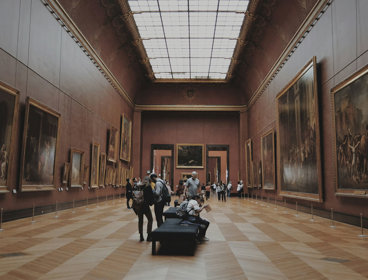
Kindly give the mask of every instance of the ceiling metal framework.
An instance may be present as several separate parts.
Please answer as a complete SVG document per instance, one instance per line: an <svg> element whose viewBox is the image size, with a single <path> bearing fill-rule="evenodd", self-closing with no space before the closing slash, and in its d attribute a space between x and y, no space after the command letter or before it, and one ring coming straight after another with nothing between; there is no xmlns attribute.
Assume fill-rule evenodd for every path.
<svg viewBox="0 0 368 280"><path fill-rule="evenodd" d="M141 61L148 73L148 77L154 82L195 82L227 83L232 77L234 69L239 62L238 58L242 48L247 45L246 36L255 18L254 13L260 0L251 0L248 6L248 1L242 0L225 1L221 0L208 1L190 0L185 1L161 0L118 0L122 11L122 18L125 22L133 38L134 43L141 57ZM206 23L209 17L211 25ZM140 7L139 2L145 2ZM141 24L141 28L136 27ZM154 44L155 39L158 43Z"/></svg>

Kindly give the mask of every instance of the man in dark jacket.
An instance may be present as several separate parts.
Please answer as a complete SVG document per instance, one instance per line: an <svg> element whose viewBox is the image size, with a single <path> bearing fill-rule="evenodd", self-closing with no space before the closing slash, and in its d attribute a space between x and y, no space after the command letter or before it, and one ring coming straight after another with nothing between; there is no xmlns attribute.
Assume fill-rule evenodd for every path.
<svg viewBox="0 0 368 280"><path fill-rule="evenodd" d="M128 209L132 209L131 208L129 204L129 202L132 198L132 191L133 191L131 183L130 185L130 180L128 177L126 180L127 184L126 185L126 191L127 207Z"/></svg>
<svg viewBox="0 0 368 280"><path fill-rule="evenodd" d="M151 187L150 185L149 178L148 176L143 179L142 185L138 185L138 188L143 191L143 198L144 196L143 204L141 208L138 212L138 227L140 235L140 241L144 241L143 230L143 221L144 215L145 215L148 221L147 228L147 241L152 241L151 236L152 227L153 221L152 215L150 207L154 203L153 192Z"/></svg>

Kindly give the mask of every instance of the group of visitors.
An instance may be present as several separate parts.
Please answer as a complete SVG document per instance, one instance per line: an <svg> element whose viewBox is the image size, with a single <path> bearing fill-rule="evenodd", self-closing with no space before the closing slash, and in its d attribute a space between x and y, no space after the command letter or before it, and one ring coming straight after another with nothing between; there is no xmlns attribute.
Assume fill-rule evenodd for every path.
<svg viewBox="0 0 368 280"><path fill-rule="evenodd" d="M138 217L138 226L140 237L140 241L144 241L143 228L143 217L146 216L148 222L147 227L147 241L152 241L151 235L153 220L152 214L150 206L154 205L154 211L158 228L163 224L163 214L164 206L170 203L172 191L168 184L163 180L159 178L156 173L151 173L150 175L145 177L142 182L139 178L127 179L126 189L127 207L129 209L133 208ZM197 172L193 171L191 177L185 182L180 183L176 191L176 195L184 195L186 203L186 210L188 214L185 218L191 223L195 223L200 225L199 230L199 238L203 241L209 240L204 236L210 223L200 217L200 213L203 209L207 209L209 205L202 205L203 201L202 196L199 195L201 190ZM133 200L132 206L130 206L130 201Z"/></svg>

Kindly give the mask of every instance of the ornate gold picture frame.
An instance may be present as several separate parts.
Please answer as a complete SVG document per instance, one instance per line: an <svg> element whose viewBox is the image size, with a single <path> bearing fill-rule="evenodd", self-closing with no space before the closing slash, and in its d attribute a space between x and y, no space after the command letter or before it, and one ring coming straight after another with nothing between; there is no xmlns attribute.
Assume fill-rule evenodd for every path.
<svg viewBox="0 0 368 280"><path fill-rule="evenodd" d="M317 86L316 57L313 57L301 70L285 88L280 92L276 98L277 124L277 168L278 190L280 195L290 197L318 201L322 201L322 182L320 140L318 102Z"/></svg>
<svg viewBox="0 0 368 280"><path fill-rule="evenodd" d="M204 168L204 145L202 144L177 144L176 147L176 168L187 168L191 169L200 168Z"/></svg>
<svg viewBox="0 0 368 280"><path fill-rule="evenodd" d="M18 91L5 84L0 81L0 193L8 192L9 181L11 168L14 158L13 147L15 143L15 132L17 120L19 104L19 96Z"/></svg>
<svg viewBox="0 0 368 280"><path fill-rule="evenodd" d="M275 175L275 141L274 139L275 135L273 129L264 134L261 138L261 151L262 173L262 185L263 189L270 190L275 190L276 186Z"/></svg>
<svg viewBox="0 0 368 280"><path fill-rule="evenodd" d="M84 179L83 175L84 171L84 152L80 150L76 149L71 149L70 154L70 160L69 181L69 186L74 187L78 187L82 188Z"/></svg>
<svg viewBox="0 0 368 280"><path fill-rule="evenodd" d="M336 171L336 191L337 195L352 196L368 198L368 65L367 65L346 79L331 90L331 96L333 116L334 132L334 155Z"/></svg>
<svg viewBox="0 0 368 280"><path fill-rule="evenodd" d="M38 191L55 190L56 184L56 167L58 146L59 124L60 114L35 100L27 97L26 102L26 107L23 137L21 160L20 185L21 191Z"/></svg>

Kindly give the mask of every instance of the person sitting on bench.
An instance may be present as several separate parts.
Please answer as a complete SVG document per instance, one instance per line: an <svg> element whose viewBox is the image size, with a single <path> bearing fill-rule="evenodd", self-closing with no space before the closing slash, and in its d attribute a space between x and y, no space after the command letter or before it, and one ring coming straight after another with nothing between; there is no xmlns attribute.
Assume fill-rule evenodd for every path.
<svg viewBox="0 0 368 280"><path fill-rule="evenodd" d="M210 240L206 237L205 237L207 229L210 223L210 222L204 219L200 218L200 212L208 206L207 204L200 206L201 202L200 196L195 194L193 198L189 200L187 207L188 218L187 219L189 222L199 224L199 234L198 238L203 241L207 241Z"/></svg>

